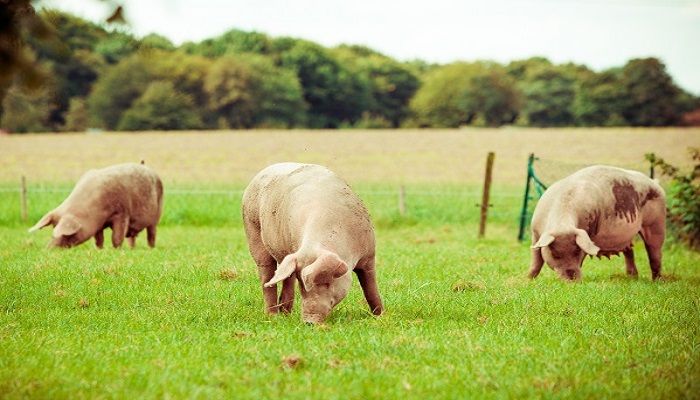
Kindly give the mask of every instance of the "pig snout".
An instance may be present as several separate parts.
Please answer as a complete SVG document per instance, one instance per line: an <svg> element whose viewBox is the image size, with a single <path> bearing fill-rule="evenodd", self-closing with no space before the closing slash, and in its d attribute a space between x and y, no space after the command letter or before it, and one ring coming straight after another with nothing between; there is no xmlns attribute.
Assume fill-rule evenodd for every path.
<svg viewBox="0 0 700 400"><path fill-rule="evenodd" d="M325 321L326 318L330 313L332 309L332 305L330 302L321 300L317 300L311 301L302 302L302 320L307 323L312 324L319 324Z"/></svg>
<svg viewBox="0 0 700 400"><path fill-rule="evenodd" d="M576 281L580 280L581 275L580 268L567 268L559 271L559 274L562 279L570 281Z"/></svg>

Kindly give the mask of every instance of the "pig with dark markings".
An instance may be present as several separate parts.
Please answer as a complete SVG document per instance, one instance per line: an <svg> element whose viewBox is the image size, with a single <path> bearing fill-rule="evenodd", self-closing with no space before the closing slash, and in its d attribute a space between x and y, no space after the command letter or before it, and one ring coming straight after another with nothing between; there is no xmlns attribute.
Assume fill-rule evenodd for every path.
<svg viewBox="0 0 700 400"><path fill-rule="evenodd" d="M59 206L42 217L28 232L33 232L49 225L54 226L50 245L56 247L74 247L94 237L98 249L103 247L103 229L112 228L112 243L115 248L120 246L126 237L133 248L138 232L146 228L149 247L155 247L156 228L162 212L163 198L163 187L160 179L154 171L142 164L129 163L111 166L86 172L79 180L70 194Z"/></svg>
<svg viewBox="0 0 700 400"><path fill-rule="evenodd" d="M581 276L581 266L586 255L599 257L624 254L627 274L634 277L638 275L634 259L632 241L638 233L644 242L650 265L652 278L660 278L661 270L662 246L664 241L666 208L664 190L653 180L641 173L609 166L592 166L583 169L551 185L545 192L536 206L532 220L532 259L529 276L535 279L545 262L563 278L569 280L578 280Z"/></svg>
<svg viewBox="0 0 700 400"><path fill-rule="evenodd" d="M322 323L331 311L347 294L352 281L351 272L356 273L372 314L382 314L383 308L375 277L375 238L368 212L360 200L343 180L325 167L310 164L280 163L265 168L254 177L244 192L242 204L243 220L250 252L257 265L261 281L266 311L271 314L291 311L294 299L295 281L300 283L302 303L302 319L308 323ZM281 294L277 298L277 285L282 282Z"/></svg>

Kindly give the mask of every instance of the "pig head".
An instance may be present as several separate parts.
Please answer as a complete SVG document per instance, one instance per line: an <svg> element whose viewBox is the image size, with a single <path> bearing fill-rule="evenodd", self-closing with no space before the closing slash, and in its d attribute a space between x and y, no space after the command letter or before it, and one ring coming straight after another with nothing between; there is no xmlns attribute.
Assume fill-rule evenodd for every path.
<svg viewBox="0 0 700 400"><path fill-rule="evenodd" d="M53 210L42 217L34 226L29 229L30 233L41 229L49 225L53 226L52 238L48 245L51 247L64 247L66 248L76 246L88 240L95 235L98 230L102 228L96 225L93 218L82 218L71 213L62 213L56 210Z"/></svg>
<svg viewBox="0 0 700 400"><path fill-rule="evenodd" d="M572 229L572 230L561 232L544 233L532 247L534 249L539 250L543 259L561 278L571 280L579 280L581 276L581 267L586 255L596 256L600 249L592 242L587 232L582 229Z"/></svg>
<svg viewBox="0 0 700 400"><path fill-rule="evenodd" d="M302 318L305 323L322 323L337 304L345 298L350 288L352 279L348 265L339 258L336 254L329 251L323 251L315 259L296 253L286 256L276 271L272 279L265 283L265 287L274 287L277 283L286 279L295 274L301 286L302 310Z"/></svg>

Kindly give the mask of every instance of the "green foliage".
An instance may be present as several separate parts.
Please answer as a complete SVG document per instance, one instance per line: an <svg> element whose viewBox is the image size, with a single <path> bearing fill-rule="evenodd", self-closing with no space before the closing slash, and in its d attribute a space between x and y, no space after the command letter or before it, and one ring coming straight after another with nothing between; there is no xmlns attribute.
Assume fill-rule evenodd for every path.
<svg viewBox="0 0 700 400"><path fill-rule="evenodd" d="M137 51L139 47L138 41L130 35L116 31L98 42L95 47L95 52L103 57L106 62L110 64L115 64Z"/></svg>
<svg viewBox="0 0 700 400"><path fill-rule="evenodd" d="M409 103L419 86L419 81L416 75L407 67L385 56L365 47L357 46L342 46L335 50L335 54L344 65L348 65L356 75L363 76L370 86L371 96L371 101L367 110L362 116L365 121L368 117L364 114L371 114L376 121L382 120L390 122L390 127L398 127L403 120L409 115ZM361 125L365 125L364 121Z"/></svg>
<svg viewBox="0 0 700 400"><path fill-rule="evenodd" d="M76 97L85 97L89 92L93 83L97 78L104 65L104 59L93 51L98 42L108 37L108 33L97 25L67 14L55 11L45 11L40 14L54 29L50 40L39 40L33 37L28 40L35 52L38 61L48 72L50 82L53 86L51 93L51 112L47 123L52 130L60 130L65 122L65 114L68 110L70 99Z"/></svg>
<svg viewBox="0 0 700 400"><path fill-rule="evenodd" d="M523 95L522 117L528 125L537 126L561 126L572 125L574 121L572 106L574 99L576 78L572 71L562 66L554 66L548 60L540 58L534 58L521 63L511 64L510 69L513 75L519 78L518 86Z"/></svg>
<svg viewBox="0 0 700 400"><path fill-rule="evenodd" d="M256 54L268 54L271 50L271 40L267 35L257 32L248 32L236 29L232 29L218 37L204 40L199 43L187 43L183 45L183 50L188 53L192 54L196 54L212 58L217 58L229 54L253 53Z"/></svg>
<svg viewBox="0 0 700 400"><path fill-rule="evenodd" d="M293 72L276 67L270 59L253 55L229 55L220 58L213 64L205 80L204 86L210 102L211 109L231 128L276 127L293 127L303 124L305 108L301 87Z"/></svg>
<svg viewBox="0 0 700 400"><path fill-rule="evenodd" d="M66 115L66 122L64 130L74 132L81 132L86 130L89 126L89 115L86 102L84 98L75 97L75 98L70 99L69 109Z"/></svg>
<svg viewBox="0 0 700 400"><path fill-rule="evenodd" d="M599 73L591 73L581 79L573 106L574 115L578 124L585 126L603 126L624 125L624 120L621 115L626 107L627 97L620 81L620 74L619 70L610 70Z"/></svg>
<svg viewBox="0 0 700 400"><path fill-rule="evenodd" d="M622 68L596 73L583 66L571 64L554 64L542 56L514 61L504 67L493 62L457 63L442 66L418 60L401 63L366 46L344 45L330 49L305 40L288 37L270 37L263 33L232 29L217 37L176 47L165 37L153 33L138 40L122 28L107 30L102 26L59 11L42 11L35 17L30 1L18 0L0 9L0 21L9 21L0 28L0 53L8 55L5 62L0 63L0 99L4 98L12 82L27 87L50 86L47 117L34 124L21 124L27 129L66 130L71 98L87 98L92 125L115 129L124 113L152 81L170 81L176 91L189 95L204 128L250 127L305 127L320 128L385 126L387 121L391 127L426 126L453 127L465 124L491 126L513 123L536 126L586 126L695 124L699 117L692 112L700 107L699 98L676 87L661 61L653 58L631 60ZM228 56L240 58L236 71L210 73L209 68ZM213 82L225 83L235 90L230 96L224 94L226 87L215 88ZM246 63L262 69L245 75ZM28 116L19 115L7 118L30 121ZM19 112L37 112L30 107L20 107ZM118 7L113 17L118 20L121 11Z"/></svg>
<svg viewBox="0 0 700 400"><path fill-rule="evenodd" d="M660 126L677 124L680 116L676 108L677 98L680 93L678 87L674 84L663 63L655 58L647 58L643 59L634 59L628 62L622 69L621 83L628 99L623 115L626 121L632 126Z"/></svg>
<svg viewBox="0 0 700 400"><path fill-rule="evenodd" d="M140 42L140 49L153 49L169 51L173 51L176 49L172 42L164 36L153 33L143 37Z"/></svg>
<svg viewBox="0 0 700 400"><path fill-rule="evenodd" d="M49 131L50 97L46 88L34 90L25 89L17 85L12 85L3 99L2 106L3 113L0 119L0 128L12 132L23 133L28 132Z"/></svg>
<svg viewBox="0 0 700 400"><path fill-rule="evenodd" d="M142 51L139 56L145 58L149 64L156 79L165 80L172 82L176 90L191 97L202 119L206 122L207 126L211 126L214 117L207 113L208 97L204 87L204 83L212 61L203 57L194 55L189 55L182 52L146 51Z"/></svg>
<svg viewBox="0 0 700 400"><path fill-rule="evenodd" d="M415 113L418 124L422 126L445 127L455 127L471 123L478 119L482 119L487 126L496 126L513 122L517 115L519 107L519 94L515 89L511 78L502 66L492 63L456 63L434 69L425 76L423 84L414 97L411 103L411 107Z"/></svg>
<svg viewBox="0 0 700 400"><path fill-rule="evenodd" d="M695 250L700 250L700 148L690 148L690 155L695 164L689 172L683 173L678 168L667 163L661 158L656 157L654 153L647 154L645 158L655 166L660 167L663 174L672 178L667 198L668 217L667 222L671 232L675 237Z"/></svg>
<svg viewBox="0 0 700 400"><path fill-rule="evenodd" d="M177 91L172 83L168 81L156 81L148 85L145 91L122 116L117 129L122 130L174 130L197 129L202 127L202 121L194 110L193 103L189 96Z"/></svg>
<svg viewBox="0 0 700 400"><path fill-rule="evenodd" d="M94 123L110 130L116 129L123 114L142 93L154 77L150 60L137 54L123 60L116 65L106 70L95 83L88 99L90 114Z"/></svg>
<svg viewBox="0 0 700 400"><path fill-rule="evenodd" d="M294 42L292 47L280 54L281 65L295 72L302 86L305 100L309 107L309 126L319 128L329 128L338 127L343 121L353 123L360 118L363 111L367 109L371 99L369 83L364 77L356 75L334 58L328 50L316 44L302 40Z"/></svg>
<svg viewBox="0 0 700 400"><path fill-rule="evenodd" d="M344 129L348 129L352 128L357 129L390 129L394 127L392 122L380 116L373 115L368 112L365 112L358 121L353 124L346 123L342 123L338 128Z"/></svg>

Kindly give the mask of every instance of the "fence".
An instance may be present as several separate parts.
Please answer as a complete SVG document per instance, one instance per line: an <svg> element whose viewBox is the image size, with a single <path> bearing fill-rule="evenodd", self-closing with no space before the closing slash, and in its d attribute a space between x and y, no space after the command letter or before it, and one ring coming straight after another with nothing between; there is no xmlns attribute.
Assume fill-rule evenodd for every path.
<svg viewBox="0 0 700 400"><path fill-rule="evenodd" d="M392 226L425 222L437 224L444 223L472 223L485 225L479 230L485 230L486 215L483 211L483 192L473 187L468 188L455 186L441 187L434 189L401 185L388 187L362 188L354 190L369 208L375 222L379 226ZM205 225L212 224L219 225L238 217L241 197L243 192L243 188L215 189L166 188L163 223ZM0 225L22 225L39 218L46 212L58 205L71 191L72 187L31 185L30 180L25 179L24 183L14 187L0 186L0 194L3 198L0 208ZM517 191L494 190L487 199L489 219L494 222L512 224L517 218Z"/></svg>

